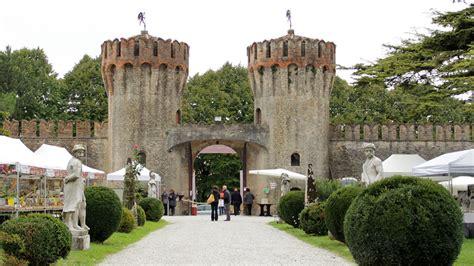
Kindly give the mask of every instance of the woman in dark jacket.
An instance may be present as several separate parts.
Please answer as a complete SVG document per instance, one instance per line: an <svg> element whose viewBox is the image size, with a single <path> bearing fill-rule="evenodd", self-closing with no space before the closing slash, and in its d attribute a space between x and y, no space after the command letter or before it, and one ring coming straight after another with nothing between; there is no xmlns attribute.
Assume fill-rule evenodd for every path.
<svg viewBox="0 0 474 266"><path fill-rule="evenodd" d="M213 194L214 198L214 202L210 203L211 205L211 221L218 221L218 202L220 198L220 194L217 186L213 186L213 190L212 188L211 194Z"/></svg>
<svg viewBox="0 0 474 266"><path fill-rule="evenodd" d="M170 192L168 198L169 207L170 213L169 215L174 216L175 212L176 202L176 194L174 190L172 189L170 189Z"/></svg>

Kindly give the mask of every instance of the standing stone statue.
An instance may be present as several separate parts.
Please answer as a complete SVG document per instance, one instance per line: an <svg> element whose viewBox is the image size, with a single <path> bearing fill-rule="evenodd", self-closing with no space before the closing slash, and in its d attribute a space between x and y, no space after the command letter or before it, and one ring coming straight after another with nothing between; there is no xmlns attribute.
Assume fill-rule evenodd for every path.
<svg viewBox="0 0 474 266"><path fill-rule="evenodd" d="M366 156L366 160L363 165L363 170L361 178L361 182L367 186L379 180L383 179L383 169L382 162L379 158L375 156L375 145L372 143L365 143L363 147L364 147L364 152Z"/></svg>
<svg viewBox="0 0 474 266"><path fill-rule="evenodd" d="M286 193L290 191L290 185L289 187L290 179L288 175L289 174L283 173L281 175L281 197L283 197Z"/></svg>
<svg viewBox="0 0 474 266"><path fill-rule="evenodd" d="M156 175L154 172L150 171L149 175L150 177L150 179L148 183L148 197L154 198L158 198L157 191L158 193L157 187L157 183L155 179Z"/></svg>
<svg viewBox="0 0 474 266"><path fill-rule="evenodd" d="M308 169L306 188L305 203L311 203L316 202L317 196L317 194L315 184L315 180L313 176L314 174L312 168L312 164L308 164Z"/></svg>
<svg viewBox="0 0 474 266"><path fill-rule="evenodd" d="M78 249L88 249L90 241L88 233L89 228L86 224L86 201L84 193L85 183L82 174L82 163L79 158L84 157L85 149L82 144L76 144L73 149L74 157L69 160L67 167L67 175L64 180L64 208L63 206L64 221L72 234L73 238L73 248Z"/></svg>

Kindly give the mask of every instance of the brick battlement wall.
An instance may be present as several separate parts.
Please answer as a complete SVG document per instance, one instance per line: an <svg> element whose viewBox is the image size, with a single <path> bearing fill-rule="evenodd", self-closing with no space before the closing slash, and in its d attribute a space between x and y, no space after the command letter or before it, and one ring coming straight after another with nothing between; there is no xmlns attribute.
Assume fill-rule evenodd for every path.
<svg viewBox="0 0 474 266"><path fill-rule="evenodd" d="M364 142L373 142L376 146L376 156L383 160L387 159L391 154L418 154L425 159L429 160L445 153L474 148L474 132L473 125L468 124L460 125L422 125L408 124L394 125L331 125L330 130L330 173L332 178L339 178L347 176L351 176L359 178L362 171L362 165L365 160L362 146Z"/></svg>
<svg viewBox="0 0 474 266"><path fill-rule="evenodd" d="M56 121L34 120L23 120L19 121L13 120L3 122L3 127L11 133L11 137L20 138L30 149L34 151L39 148L42 144L49 144L64 147L71 152L74 145L78 143L83 143L86 147L86 155L84 163L87 165L97 169L106 170L106 166L107 128L108 130L107 122L71 121Z"/></svg>
<svg viewBox="0 0 474 266"><path fill-rule="evenodd" d="M337 178L348 176L360 177L362 164L365 158L362 148L363 142L372 142L377 146L376 155L383 160L387 159L391 154L403 154L416 153L428 160L444 153L474 148L474 126L469 124L459 125L438 125L393 124L389 125L331 125L329 133L330 176ZM88 149L86 164L92 167L110 171L107 167L106 159L107 143L107 122L67 121L21 120L3 121L3 127L12 133L11 137L20 138L30 149L35 150L44 143L66 147L70 152L75 143L84 143Z"/></svg>

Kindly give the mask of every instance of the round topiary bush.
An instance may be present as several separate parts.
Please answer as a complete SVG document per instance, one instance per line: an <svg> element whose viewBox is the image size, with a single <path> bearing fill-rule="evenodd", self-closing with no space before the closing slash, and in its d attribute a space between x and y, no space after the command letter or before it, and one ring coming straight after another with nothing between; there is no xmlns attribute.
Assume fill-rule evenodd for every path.
<svg viewBox="0 0 474 266"><path fill-rule="evenodd" d="M280 198L277 208L279 217L288 224L289 224L296 228L300 226L299 216L300 212L304 209L304 191L290 191Z"/></svg>
<svg viewBox="0 0 474 266"><path fill-rule="evenodd" d="M124 207L122 207L122 215L120 225L118 229L118 232L129 233L134 229L135 225L135 218L133 215L132 211Z"/></svg>
<svg viewBox="0 0 474 266"><path fill-rule="evenodd" d="M155 198L143 198L139 203L139 204L143 209L145 212L146 216L146 220L150 221L154 221L156 222L160 220L163 215L164 211L164 207L161 201Z"/></svg>
<svg viewBox="0 0 474 266"><path fill-rule="evenodd" d="M360 194L363 189L362 187L351 186L347 186L339 189L330 195L326 202L325 215L325 222L328 229L336 240L343 242L345 242L344 233L344 226L343 228L345 213L346 215L347 210L355 197Z"/></svg>
<svg viewBox="0 0 474 266"><path fill-rule="evenodd" d="M92 241L102 243L114 233L118 228L120 224L122 213L122 205L119 198L112 189L101 186L93 186L85 188L85 194L87 206L86 209L86 223L90 228L89 233Z"/></svg>
<svg viewBox="0 0 474 266"><path fill-rule="evenodd" d="M327 235L327 229L325 221L324 211L326 203L324 202L320 202L316 203L313 203L304 208L301 212L299 217L301 229L307 234L312 235L321 235L319 236Z"/></svg>
<svg viewBox="0 0 474 266"><path fill-rule="evenodd" d="M59 259L67 257L71 248L71 236L67 227L58 219L46 214L36 214L34 215L26 216L7 221L0 226L0 230L12 236L18 235L24 244L24 249L15 248L18 243L11 245L4 245L3 248L6 253L21 260L26 260L33 264L41 265L53 263Z"/></svg>
<svg viewBox="0 0 474 266"><path fill-rule="evenodd" d="M138 226L142 226L144 225L146 220L146 216L145 212L141 206L139 205L137 205L137 224Z"/></svg>
<svg viewBox="0 0 474 266"><path fill-rule="evenodd" d="M434 182L417 178L397 176L377 182L365 189L353 202L347 211L344 223L344 231L346 242L356 262L361 265L452 265L459 254L463 239L462 214L456 202L447 190Z"/></svg>

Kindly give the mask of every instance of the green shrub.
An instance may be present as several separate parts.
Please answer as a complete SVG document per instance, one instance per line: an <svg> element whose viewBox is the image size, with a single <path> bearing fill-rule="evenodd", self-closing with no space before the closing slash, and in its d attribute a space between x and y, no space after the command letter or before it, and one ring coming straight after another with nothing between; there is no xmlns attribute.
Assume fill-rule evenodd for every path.
<svg viewBox="0 0 474 266"><path fill-rule="evenodd" d="M405 177L397 176L374 183L362 192L353 202L347 211L344 223L344 231L346 242L356 262L361 265L451 265L459 254L463 239L462 218L462 213L456 202L445 188L431 181L412 177Z"/></svg>
<svg viewBox="0 0 474 266"><path fill-rule="evenodd" d="M137 205L137 224L138 226L142 226L144 225L146 220L146 216L145 212L141 206L139 205Z"/></svg>
<svg viewBox="0 0 474 266"><path fill-rule="evenodd" d="M1 261L2 265L15 266L26 266L29 264L27 260L19 259L11 255L5 254L2 259Z"/></svg>
<svg viewBox="0 0 474 266"><path fill-rule="evenodd" d="M154 221L156 222L160 220L163 215L164 211L164 207L162 203L159 199L153 198L143 198L139 203L139 204L143 209L145 212L146 216L146 220L150 221Z"/></svg>
<svg viewBox="0 0 474 266"><path fill-rule="evenodd" d="M2 245L6 254L16 257L19 261L26 260L33 264L40 265L53 263L59 259L67 257L71 247L71 236L67 227L59 220L49 215L43 214L35 214L7 221L0 226L0 230L11 235L18 235L22 240L24 244L24 248L17 249L18 243L11 245Z"/></svg>
<svg viewBox="0 0 474 266"><path fill-rule="evenodd" d="M90 228L89 233L92 241L102 243L114 233L118 228L120 224L122 213L122 206L120 200L113 190L109 188L100 186L93 186L85 188L85 193L87 205L86 212L86 223Z"/></svg>
<svg viewBox="0 0 474 266"><path fill-rule="evenodd" d="M277 208L279 217L288 224L289 224L296 228L299 227L299 216L300 212L304 209L304 191L290 191L280 198Z"/></svg>
<svg viewBox="0 0 474 266"><path fill-rule="evenodd" d="M300 226L306 234L313 235L317 235L322 236L327 235L327 229L325 221L324 211L326 202L319 202L310 204L302 210L299 217L300 221Z"/></svg>
<svg viewBox="0 0 474 266"><path fill-rule="evenodd" d="M355 197L360 194L363 189L362 187L351 186L347 186L337 190L328 198L326 202L325 214L325 218L326 225L328 229L336 240L343 242L345 242L344 233L344 226L343 228L345 213L346 215L347 210Z"/></svg>
<svg viewBox="0 0 474 266"><path fill-rule="evenodd" d="M331 194L337 190L342 187L341 183L339 180L335 180L322 178L318 178L315 182L315 186L317 197L318 197L318 201L324 201L328 199Z"/></svg>
<svg viewBox="0 0 474 266"><path fill-rule="evenodd" d="M133 215L132 211L124 207L122 207L122 215L120 225L118 229L118 232L129 233L134 229L135 225L135 218Z"/></svg>

